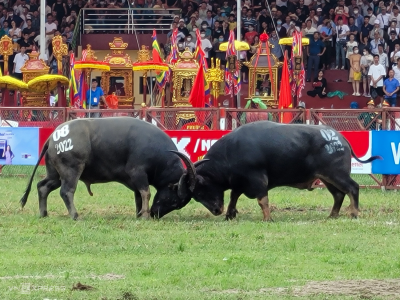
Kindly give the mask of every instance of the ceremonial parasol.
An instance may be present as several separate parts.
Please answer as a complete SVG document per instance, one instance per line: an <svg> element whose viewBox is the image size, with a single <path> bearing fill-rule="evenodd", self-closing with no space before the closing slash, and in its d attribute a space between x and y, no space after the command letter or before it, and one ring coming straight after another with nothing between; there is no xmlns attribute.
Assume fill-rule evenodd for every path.
<svg viewBox="0 0 400 300"><path fill-rule="evenodd" d="M86 49L82 51L82 59L79 61L75 61L74 66L75 69L78 69L87 70L89 74L89 87L91 83L92 77L92 71L95 70L110 71L110 67L108 62L105 62L97 61L97 57L94 56L94 52L95 51L91 50L91 45L88 44ZM92 89L90 86L89 90L89 99L91 99L91 93ZM91 101L89 101L89 109L91 109ZM89 119L90 117L90 112L89 114Z"/></svg>
<svg viewBox="0 0 400 300"><path fill-rule="evenodd" d="M166 71L170 70L168 64L161 62L156 62L152 60L147 60L149 61L139 61L132 64L133 65L132 70L135 71L144 71L143 90L143 102L146 103L147 83L147 71Z"/></svg>
<svg viewBox="0 0 400 300"><path fill-rule="evenodd" d="M239 41L235 40L234 45L235 43L235 50L238 51L243 51L250 50L250 47L248 43L243 41ZM227 51L228 47L228 42L225 42L220 44L219 49L221 51Z"/></svg>
<svg viewBox="0 0 400 300"><path fill-rule="evenodd" d="M11 106L9 103L9 94L6 90L24 90L28 89L28 85L22 81L16 79L12 77L7 75L8 76L1 76L0 79L0 89L3 89L3 106Z"/></svg>
<svg viewBox="0 0 400 300"><path fill-rule="evenodd" d="M50 91L55 89L60 84L64 86L68 86L69 85L69 81L67 77L61 75L51 74L45 74L47 75L42 75L35 78L29 81L27 85L29 89L29 90L37 92L46 92L47 96L49 96Z"/></svg>
<svg viewBox="0 0 400 300"><path fill-rule="evenodd" d="M279 44L281 45L285 45L292 46L293 42L293 37L286 37L288 38L283 38L279 39ZM302 38L302 43L303 47L305 45L309 45L309 38Z"/></svg>

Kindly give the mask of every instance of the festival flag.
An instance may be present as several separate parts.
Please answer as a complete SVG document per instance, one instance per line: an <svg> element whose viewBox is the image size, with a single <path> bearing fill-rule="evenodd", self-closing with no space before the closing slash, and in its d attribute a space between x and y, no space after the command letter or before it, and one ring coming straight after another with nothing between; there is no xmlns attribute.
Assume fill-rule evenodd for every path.
<svg viewBox="0 0 400 300"><path fill-rule="evenodd" d="M158 62L163 62L163 61L161 57L161 51L159 45L157 41L156 32L157 31L153 30L152 41L153 39L152 46L153 48L152 53L153 61ZM162 90L165 86L169 75L169 71L156 71L156 83L160 90Z"/></svg>
<svg viewBox="0 0 400 300"><path fill-rule="evenodd" d="M89 88L85 78L86 76L85 72L82 72L80 76L80 80L79 89L78 93L79 95L80 108L86 109L86 93Z"/></svg>
<svg viewBox="0 0 400 300"><path fill-rule="evenodd" d="M195 56L202 70L203 74L204 89L205 103L209 103L210 99L210 92L209 83L205 80L208 67L207 61L203 50L201 47L201 39L200 32L197 28L196 34L197 40L196 45Z"/></svg>
<svg viewBox="0 0 400 300"><path fill-rule="evenodd" d="M205 83L206 83L205 77L204 74L203 67L200 65L189 97L188 102L192 104L193 107L204 108L206 103ZM197 122L204 123L205 119L205 112L200 111L196 111L195 114L197 118Z"/></svg>
<svg viewBox="0 0 400 300"><path fill-rule="evenodd" d="M281 78L280 89L278 107L279 109L283 109L292 108L291 89L290 90L289 77L289 72L287 58L287 51L285 51L284 56L284 63L282 69L282 76ZM290 122L292 118L292 114L287 112L288 113L282 112L280 118L280 122L283 123L290 123Z"/></svg>
<svg viewBox="0 0 400 300"><path fill-rule="evenodd" d="M226 62L225 73L225 94L227 95L231 95L232 93L232 84L233 82L234 92L235 96L240 90L241 84L239 76L239 64L238 59L235 68L236 71L232 74L229 70L228 56L232 55L236 55L235 44L235 37L234 32L232 29L230 32L226 54L227 64Z"/></svg>
<svg viewBox="0 0 400 300"><path fill-rule="evenodd" d="M294 72L294 57L297 56L302 57L303 53L302 52L302 33L295 30L293 33L293 41L292 46L291 65L290 70L291 72L290 77L292 89L292 94L297 96L297 99L300 99L302 89L304 89L305 83L305 74L304 65L302 62L301 66L301 70L299 71L297 77Z"/></svg>
<svg viewBox="0 0 400 300"><path fill-rule="evenodd" d="M77 84L76 75L76 71L74 67L75 62L75 58L73 53L71 53L70 58L70 80L69 91L70 107L75 107L79 108L79 97Z"/></svg>

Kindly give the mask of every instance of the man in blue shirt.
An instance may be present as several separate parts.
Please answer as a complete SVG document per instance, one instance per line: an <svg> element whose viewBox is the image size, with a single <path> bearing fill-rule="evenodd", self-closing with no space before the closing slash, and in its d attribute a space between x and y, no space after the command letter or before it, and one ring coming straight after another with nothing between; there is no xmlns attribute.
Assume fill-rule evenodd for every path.
<svg viewBox="0 0 400 300"><path fill-rule="evenodd" d="M317 75L320 61L320 57L324 54L326 48L325 47L324 43L320 40L319 33L320 32L315 32L313 38L314 39L310 39L309 46L307 52L308 57L307 68L307 82L310 82L312 66L314 65L314 69L315 75Z"/></svg>
<svg viewBox="0 0 400 300"><path fill-rule="evenodd" d="M87 109L99 109L99 105L100 101L104 101L104 95L103 90L99 87L97 86L98 84L96 79L93 79L91 89L89 89L86 93L86 105ZM97 118L101 115L97 112L95 113L90 113L90 117Z"/></svg>
<svg viewBox="0 0 400 300"><path fill-rule="evenodd" d="M389 74L389 78L387 78L384 82L383 86L384 98L385 99L389 102L390 106L395 107L396 105L396 99L397 95L396 94L399 89L400 84L398 80L394 78L394 71L390 69Z"/></svg>

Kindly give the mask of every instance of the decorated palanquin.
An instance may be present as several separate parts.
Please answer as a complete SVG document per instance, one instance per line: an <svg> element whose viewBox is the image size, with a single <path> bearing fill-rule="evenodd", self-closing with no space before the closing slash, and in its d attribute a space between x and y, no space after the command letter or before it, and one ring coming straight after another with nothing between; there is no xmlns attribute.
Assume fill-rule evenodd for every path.
<svg viewBox="0 0 400 300"><path fill-rule="evenodd" d="M192 88L194 84L195 78L198 72L199 65L195 57L194 53L190 52L187 47L186 50L179 54L179 58L176 63L170 66L172 71L172 107L193 107L189 102L189 96ZM176 119L177 124L180 120L193 121L197 121L194 112L189 112L185 111L177 114Z"/></svg>
<svg viewBox="0 0 400 300"><path fill-rule="evenodd" d="M242 63L249 68L248 79L249 77L248 90L248 97L246 101L256 98L260 98L268 107L274 106L278 104L279 93L278 86L278 74L279 68L281 68L283 64L269 51L272 46L266 41L261 41L260 46L257 53L254 54L249 61Z"/></svg>
<svg viewBox="0 0 400 300"><path fill-rule="evenodd" d="M31 80L39 76L44 75L49 73L49 68L43 60L38 58L39 54L35 49L30 53L28 54L29 58L25 63L21 69L23 76L23 82L27 83ZM39 93L30 91L23 91L22 94L22 106L37 107L49 107L48 98L45 91Z"/></svg>
<svg viewBox="0 0 400 300"><path fill-rule="evenodd" d="M130 57L124 50L128 47L128 43L123 42L122 38L116 37L109 45L111 51L112 49L112 54L107 54L103 61L109 63L110 67L110 71L103 71L102 74L101 86L106 96L115 94L118 99L118 108L132 108L134 103L133 84L133 79L132 62Z"/></svg>

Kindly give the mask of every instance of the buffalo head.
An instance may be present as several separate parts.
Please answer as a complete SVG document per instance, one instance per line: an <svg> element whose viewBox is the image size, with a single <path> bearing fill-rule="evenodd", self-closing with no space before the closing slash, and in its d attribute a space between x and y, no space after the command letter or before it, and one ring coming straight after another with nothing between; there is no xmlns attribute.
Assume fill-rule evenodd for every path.
<svg viewBox="0 0 400 300"><path fill-rule="evenodd" d="M177 151L170 150L182 159L186 166L187 170L181 177L178 183L170 187L170 196L160 197L160 201L157 201L157 194L155 198L153 206L151 210L152 215L154 214L157 218L157 212L161 216L173 210L182 208L193 198L202 204L214 215L219 215L223 213L224 209L224 190L217 184L208 177L199 175L196 173L196 169L202 164L208 161L207 159L202 160L193 164L187 156ZM168 197L168 201L164 200Z"/></svg>

